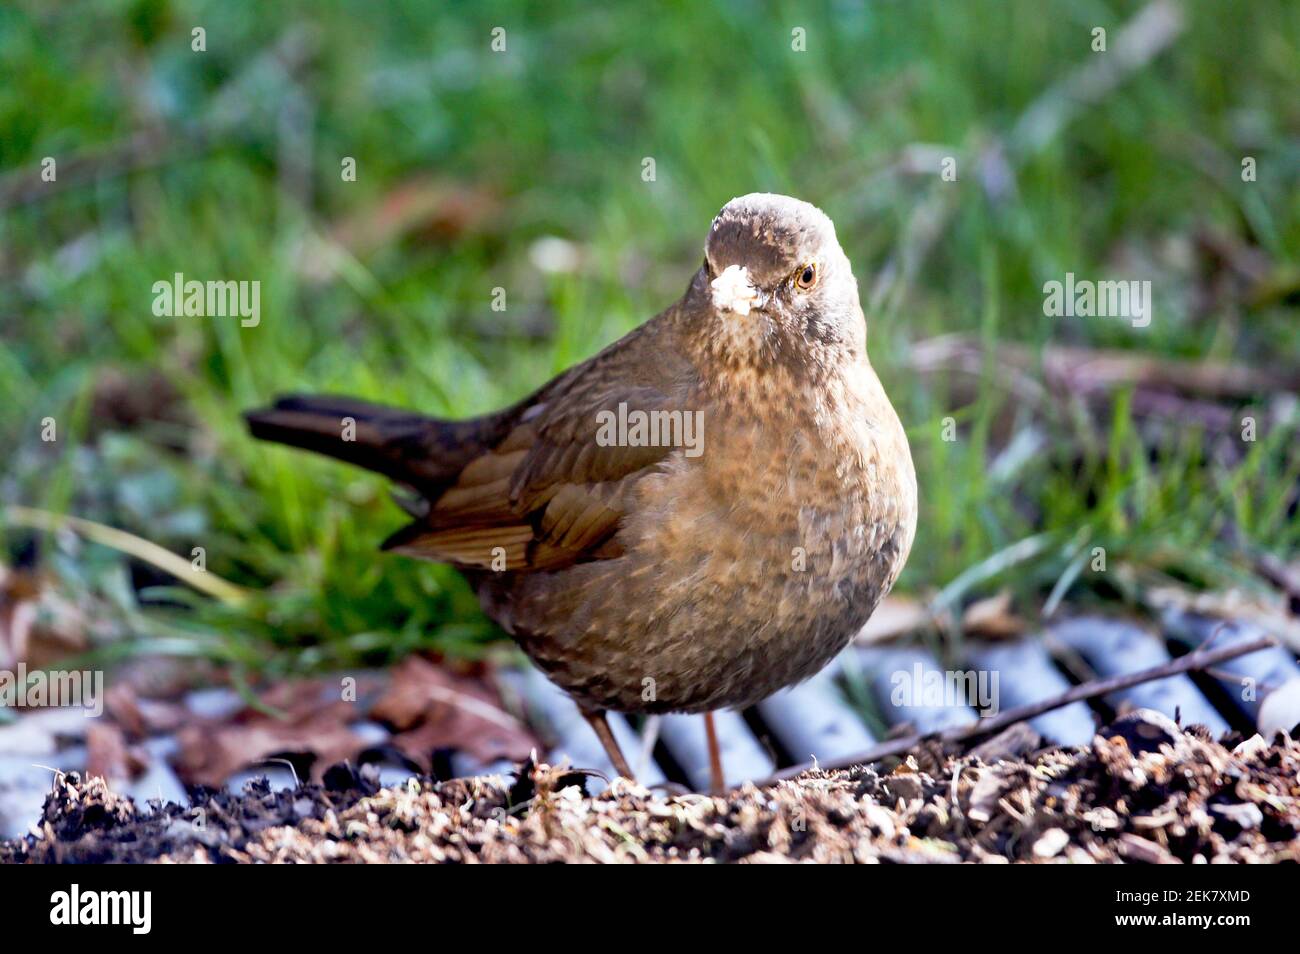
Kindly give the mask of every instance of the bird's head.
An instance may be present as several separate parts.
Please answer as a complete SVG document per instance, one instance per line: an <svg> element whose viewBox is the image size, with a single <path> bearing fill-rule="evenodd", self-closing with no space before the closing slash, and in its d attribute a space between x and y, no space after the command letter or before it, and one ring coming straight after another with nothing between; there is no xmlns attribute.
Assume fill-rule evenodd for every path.
<svg viewBox="0 0 1300 954"><path fill-rule="evenodd" d="M817 364L861 356L865 347L864 321L850 264L837 240L833 223L822 211L808 203L780 194L753 193L729 201L714 219L705 247L705 259L688 295L696 313L704 313L712 351L738 365L767 360Z"/></svg>

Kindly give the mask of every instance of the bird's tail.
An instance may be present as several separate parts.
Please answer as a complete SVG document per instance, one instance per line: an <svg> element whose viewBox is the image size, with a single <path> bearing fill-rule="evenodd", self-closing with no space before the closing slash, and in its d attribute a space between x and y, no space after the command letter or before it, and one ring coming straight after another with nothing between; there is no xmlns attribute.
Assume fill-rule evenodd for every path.
<svg viewBox="0 0 1300 954"><path fill-rule="evenodd" d="M406 410L379 405L348 397L291 395L279 398L273 406L244 413L253 437L311 450L385 475L425 492L440 488L453 481L467 462L480 453L498 429L493 417L459 422L441 420Z"/></svg>

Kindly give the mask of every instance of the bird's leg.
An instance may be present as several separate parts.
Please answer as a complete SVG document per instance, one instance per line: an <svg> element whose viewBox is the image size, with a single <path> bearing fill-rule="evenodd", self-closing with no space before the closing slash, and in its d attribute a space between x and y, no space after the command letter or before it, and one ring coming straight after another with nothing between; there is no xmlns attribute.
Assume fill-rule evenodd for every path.
<svg viewBox="0 0 1300 954"><path fill-rule="evenodd" d="M726 787L718 739L712 710L704 713L705 726L710 766L711 788L713 794L722 794Z"/></svg>
<svg viewBox="0 0 1300 954"><path fill-rule="evenodd" d="M590 711L583 709L582 713L596 734L615 769L620 775L630 780L635 781L634 775L609 727L604 710L594 710Z"/></svg>

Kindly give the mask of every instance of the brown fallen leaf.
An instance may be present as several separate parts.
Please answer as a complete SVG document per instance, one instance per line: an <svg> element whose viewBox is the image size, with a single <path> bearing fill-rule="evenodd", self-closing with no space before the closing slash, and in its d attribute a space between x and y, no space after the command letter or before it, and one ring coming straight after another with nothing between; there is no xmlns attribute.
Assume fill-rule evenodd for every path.
<svg viewBox="0 0 1300 954"><path fill-rule="evenodd" d="M344 698L337 681L323 678L281 682L258 695L260 707L246 706L224 720L194 719L177 731L178 749L174 764L182 779L191 784L221 785L238 771L263 764L269 758L281 756L305 756L310 763L312 777L319 779L328 767L343 760L354 759L368 744L348 726L362 717L358 704ZM358 699L363 690L359 679Z"/></svg>
<svg viewBox="0 0 1300 954"><path fill-rule="evenodd" d="M520 721L502 709L495 694L480 680L454 674L420 657L412 656L403 661L394 672L391 686L369 711L371 717L392 727L397 733L391 741L400 751L427 771L431 766L431 754L435 749L448 748L464 751L485 764L498 759L523 760L539 743Z"/></svg>
<svg viewBox="0 0 1300 954"><path fill-rule="evenodd" d="M25 662L29 670L46 667L63 658L86 648L88 627L85 615L79 607L55 591L48 578L32 571L12 568L0 563L0 669L15 669L18 662Z"/></svg>
<svg viewBox="0 0 1300 954"><path fill-rule="evenodd" d="M184 726L177 734L179 748L175 766L182 779L192 784L219 786L240 770L263 765L269 758L299 755L310 756L312 778L319 780L329 766L348 759L354 759L366 746L365 741L343 725L331 720L324 719L297 724L276 724L269 721L246 725L213 727L197 725Z"/></svg>
<svg viewBox="0 0 1300 954"><path fill-rule="evenodd" d="M26 660L27 649L36 615L36 599L38 592L33 574L12 570L0 563L0 669L13 670L18 662Z"/></svg>
<svg viewBox="0 0 1300 954"><path fill-rule="evenodd" d="M104 693L104 708L109 719L124 733L136 739L142 738L146 733L146 723L133 688L126 684L115 684Z"/></svg>
<svg viewBox="0 0 1300 954"><path fill-rule="evenodd" d="M136 741L155 735L174 731L188 720L188 711L183 704L140 697L132 683L118 681L106 691L104 702L106 714L131 740Z"/></svg>
<svg viewBox="0 0 1300 954"><path fill-rule="evenodd" d="M409 234L421 235L436 241L445 241L483 228L500 210L496 195L482 188L433 176L418 176L398 184L380 199L332 227L326 235L305 244L298 258L298 271L310 281L320 283L333 278L345 256L363 259L378 250Z"/></svg>
<svg viewBox="0 0 1300 954"><path fill-rule="evenodd" d="M127 747L124 733L118 726L108 720L97 719L88 724L86 737L87 747L87 776L100 776L110 782L118 782L128 780L132 775L130 767Z"/></svg>
<svg viewBox="0 0 1300 954"><path fill-rule="evenodd" d="M229 721L238 724L258 724L266 720L285 721L291 724L329 719L344 723L360 720L362 713L356 702L345 696L339 681L323 677L310 679L294 679L278 682L257 693L259 707L247 706L235 712ZM285 720L278 719L276 713L286 716ZM363 693L359 683L357 693Z"/></svg>
<svg viewBox="0 0 1300 954"><path fill-rule="evenodd" d="M1026 622L1012 611L1012 596L1010 590L1004 590L994 596L971 603L963 614L962 627L965 634L974 637L994 640L1011 638L1023 634L1026 629Z"/></svg>

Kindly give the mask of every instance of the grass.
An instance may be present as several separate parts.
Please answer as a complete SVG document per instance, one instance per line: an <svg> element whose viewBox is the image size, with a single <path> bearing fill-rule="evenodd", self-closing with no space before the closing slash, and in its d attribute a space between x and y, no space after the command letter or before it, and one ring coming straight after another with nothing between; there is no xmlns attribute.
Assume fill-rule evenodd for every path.
<svg viewBox="0 0 1300 954"><path fill-rule="evenodd" d="M1106 27L1111 45L1139 3L975 3L673 4L666 10L521 4L231 4L141 0L100 4L10 4L0 11L0 175L16 175L56 156L60 170L156 121L170 134L125 172L5 208L0 227L0 437L10 451L0 469L0 502L78 516L126 531L184 556L202 546L208 571L254 592L243 602L203 597L119 553L12 525L8 560L41 566L124 622L113 652L182 651L261 671L381 662L420 647L476 655L496 634L455 572L374 552L399 519L379 478L247 439L238 412L284 390L350 392L453 417L484 412L516 399L662 309L686 287L710 217L730 196L759 189L794 193L833 216L865 294L905 243L912 214L933 202L951 212L913 275L867 314L872 356L909 429L923 497L919 536L900 589L961 600L1009 584L1031 609L1057 591L1071 599L1128 597L1114 573L1096 574L1080 559L1105 546L1109 565L1151 568L1203 587L1243 581L1249 551L1294 555L1299 540L1295 427L1274 427L1230 461L1210 450L1223 436L1192 426L1153 437L1122 392L1099 419L1043 414L1016 399L992 363L960 402L949 382L910 370L910 347L932 336L963 331L990 346L1071 344L1282 366L1300 361L1292 272L1300 245L1300 8L1286 1L1183 4L1187 27L1170 48L1015 164L1014 193L991 197L976 171L980 148L1004 139L1040 94L1092 57L1092 27ZM498 210L448 239L416 227L346 259L333 280L312 283L298 269L299 249L336 222L369 214L402 182L424 175L463 195L496 195ZM1067 273L1153 279L1153 324L1043 317L1042 284ZM153 316L151 285L174 274L262 281L261 323ZM1207 231L1261 256L1282 293L1197 309L1208 276L1196 248ZM137 398L153 396L172 423L111 424L102 411L110 372ZM576 274L544 274L529 258L534 242L551 235L576 243L583 260ZM919 143L960 157L956 184L898 164ZM315 52L294 74L258 64L285 36L303 36ZM1011 436L1036 427L1044 440L1031 454L995 467ZM1006 567L988 559L1020 544L1030 557ZM1257 158L1257 182L1240 181L1243 155ZM207 52L190 50L191 27L205 27ZM186 147L185 130L209 129L207 145ZM506 52L489 50L492 27L506 28ZM343 156L357 159L357 181L341 181ZM790 49L793 27L806 29L807 53ZM56 420L57 441L40 440L44 418ZM507 290L507 311L490 308L496 287Z"/></svg>

